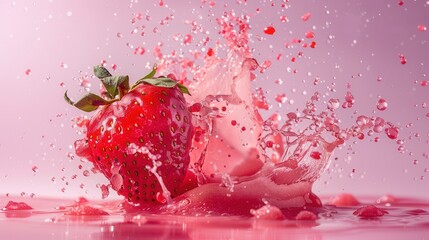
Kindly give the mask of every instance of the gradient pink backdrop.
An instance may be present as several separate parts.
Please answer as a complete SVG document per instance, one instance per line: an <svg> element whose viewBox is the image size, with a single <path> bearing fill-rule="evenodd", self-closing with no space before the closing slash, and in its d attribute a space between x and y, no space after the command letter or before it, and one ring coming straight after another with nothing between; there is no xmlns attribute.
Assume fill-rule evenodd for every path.
<svg viewBox="0 0 429 240"><path fill-rule="evenodd" d="M363 0L290 1L287 8L281 8L282 1L250 1L246 4L241 1L216 1L214 8L199 1L182 1L164 0L164 6L160 6L158 1L141 0L127 1L100 0L90 1L66 1L53 0L33 1L0 1L0 65L2 73L0 101L0 193L63 197L85 196L99 198L100 193L95 184L107 182L99 175L83 176L78 166L89 169L91 165L66 156L73 151L72 144L79 136L72 127L72 118L83 114L62 101L66 89L76 98L84 93L83 87L79 86L79 78L91 72L92 67L105 59L108 67L117 64L116 74L129 74L133 80L145 74L154 62L153 47L162 42L164 53L175 49L186 54L191 50L208 50L196 44L208 35L210 48L219 38L215 19L226 11L233 10L238 14L250 15L252 43L255 58L261 63L268 59L274 63L264 74L259 74L255 85L267 89L270 102L276 105L273 97L282 92L295 102L284 104L281 114L302 107L315 90L325 94L335 83L335 90L325 100L334 97L343 99L349 82L356 101L355 108L338 112L344 126L350 126L360 114L381 116L400 127L400 139L404 140L405 153L398 153L399 145L382 134L378 143L373 142L374 136L355 143L351 140L340 150L336 151L331 165L314 187L315 192L323 195L350 192L358 194L379 196L386 194L413 196L428 198L429 168L428 150L429 118L425 116L429 111L424 105L429 101L429 88L416 83L428 79L429 49L429 31L418 31L418 25L429 26L429 2L405 0L401 7L396 0L371 1ZM298 45L289 50L284 46L294 38L304 38L306 31L315 31L316 49L304 49ZM193 19L203 27L202 33L194 34L192 43L187 46L182 45L184 35L191 33ZM381 112L375 108L379 95L388 101L388 110ZM271 36L263 33L263 29L270 24L276 28L276 34ZM142 55L134 55L135 47L144 47L147 51ZM301 50L305 54L294 63L289 60ZM97 91L98 85L96 79L89 78L93 91ZM144 18L133 25L131 21L140 12ZM162 26L159 22L172 14L174 18ZM303 23L301 15L311 12L311 18ZM407 63L402 65L399 58L400 53L405 55ZM282 85L274 84L278 78L284 80ZM289 22L281 22L280 16L286 16ZM315 78L321 79L318 85L312 85ZM275 60L279 52L283 59ZM143 24L145 35L141 36ZM38 172L31 170L36 165ZM137 33L131 33L137 27Z"/></svg>

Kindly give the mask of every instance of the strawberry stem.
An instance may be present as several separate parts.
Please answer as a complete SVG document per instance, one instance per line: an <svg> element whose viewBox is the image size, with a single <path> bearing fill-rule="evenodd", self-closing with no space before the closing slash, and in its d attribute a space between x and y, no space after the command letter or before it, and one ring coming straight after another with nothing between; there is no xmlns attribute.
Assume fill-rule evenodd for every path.
<svg viewBox="0 0 429 240"><path fill-rule="evenodd" d="M185 94L190 94L189 90L183 85L172 79L163 77L154 78L157 69L156 65L154 65L151 72L144 77L140 79L130 88L128 75L122 76L112 76L108 70L102 66L94 66L94 75L101 80L102 83L106 90L105 94L107 99L99 96L92 93L89 93L76 102L73 102L68 96L66 91L64 95L64 98L66 102L84 111L89 112L96 110L99 106L106 105L110 104L121 99L125 94L132 90L140 84L148 84L150 85L168 88L173 88L177 86L180 91Z"/></svg>
<svg viewBox="0 0 429 240"><path fill-rule="evenodd" d="M130 88L129 83L129 77L127 76L112 76L109 71L105 68L101 66L95 66L94 69L94 75L98 77L101 81L107 92L110 99L115 99L117 95L120 95L120 99L124 94L124 93L128 92Z"/></svg>

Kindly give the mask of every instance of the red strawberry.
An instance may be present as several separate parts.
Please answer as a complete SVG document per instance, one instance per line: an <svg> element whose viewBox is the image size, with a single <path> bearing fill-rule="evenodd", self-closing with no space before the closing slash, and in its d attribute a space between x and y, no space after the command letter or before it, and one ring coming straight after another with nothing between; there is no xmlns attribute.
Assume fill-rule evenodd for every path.
<svg viewBox="0 0 429 240"><path fill-rule="evenodd" d="M106 89L107 100L93 94L89 94L77 102L72 102L65 93L65 100L84 111L92 111L101 106L97 113L92 117L87 127L87 135L85 139L75 142L77 153L83 155L93 162L94 166L110 180L112 188L125 197L132 203L143 204L165 201L165 194L169 192L173 198L184 191L178 188L183 184L190 160L189 153L191 146L194 129L191 123L191 116L184 98L183 93L189 93L184 86L169 78L152 78L155 74L155 69L145 77L141 79L130 89L127 76L112 77L104 67L94 67L95 75L101 79Z"/></svg>

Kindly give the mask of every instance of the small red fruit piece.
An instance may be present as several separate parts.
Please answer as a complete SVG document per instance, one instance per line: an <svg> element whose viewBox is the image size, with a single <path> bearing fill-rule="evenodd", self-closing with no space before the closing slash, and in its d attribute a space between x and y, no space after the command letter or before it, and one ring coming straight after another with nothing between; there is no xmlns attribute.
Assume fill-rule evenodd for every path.
<svg viewBox="0 0 429 240"><path fill-rule="evenodd" d="M268 35L273 35L276 31L276 29L272 26L268 26L264 29L264 33Z"/></svg>
<svg viewBox="0 0 429 240"><path fill-rule="evenodd" d="M315 151L310 153L310 157L314 159L315 160L320 160L322 156L323 155L319 152Z"/></svg>
<svg viewBox="0 0 429 240"><path fill-rule="evenodd" d="M386 210L375 207L377 206L372 205L368 205L360 208L356 210L353 214L362 218L375 218L380 217L388 213Z"/></svg>
<svg viewBox="0 0 429 240"><path fill-rule="evenodd" d="M12 210L32 210L33 208L24 202L19 202L9 201L6 206L2 209L3 211Z"/></svg>
<svg viewBox="0 0 429 240"><path fill-rule="evenodd" d="M74 104L65 94L66 101L79 108L86 111L92 111L101 106L99 110L91 119L87 127L87 134L85 139L76 141L77 153L93 162L94 166L109 179L113 189L126 198L130 202L136 204L155 204L163 203L160 199L160 193L164 197L174 197L183 191L179 189L183 182L190 162L189 152L191 147L194 130L191 120L191 114L186 103L183 93L189 93L184 86L169 78L153 78L156 72L155 68L151 73L138 81L131 89L128 84L128 76L113 77L104 67L96 67L94 71L96 76L101 79L107 91L104 95L109 96L108 99L89 94Z"/></svg>
<svg viewBox="0 0 429 240"><path fill-rule="evenodd" d="M207 52L207 55L211 57L212 56L214 55L214 50L211 48L209 48Z"/></svg>

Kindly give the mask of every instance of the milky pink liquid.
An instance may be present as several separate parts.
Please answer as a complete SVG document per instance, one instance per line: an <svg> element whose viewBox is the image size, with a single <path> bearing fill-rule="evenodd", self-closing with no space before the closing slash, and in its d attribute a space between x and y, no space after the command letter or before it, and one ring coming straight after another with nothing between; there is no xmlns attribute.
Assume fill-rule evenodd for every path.
<svg viewBox="0 0 429 240"><path fill-rule="evenodd" d="M220 32L225 41L224 56L218 52L222 47L218 44L209 49L202 60L180 58L173 54L164 56L161 47L156 49L155 54L159 62L158 73L167 75L188 84L193 96L187 98L195 116L194 123L200 132L199 138L194 141L192 169L199 177L200 186L176 198L172 204L149 208L132 206L122 201L89 202L82 199L78 201L42 198L36 199L2 198L0 204L5 206L0 215L0 231L5 238L18 239L80 238L87 239L121 239L146 237L156 239L259 239L263 238L282 239L286 236L290 239L360 239L375 238L402 239L406 237L417 239L429 236L429 203L417 200L388 197L377 200L373 198L356 199L353 195L340 195L333 199L327 198L322 201L311 192L313 183L329 164L331 155L336 148L351 139L362 139L373 134L383 134L394 141L398 135L398 128L386 120L376 116L357 116L355 125L341 129L335 111L352 108L355 100L349 86L342 99L328 99L325 110L319 111L320 95L316 92L308 100L303 110L287 112L286 118L274 113L269 119L262 119L258 111L269 108L262 91L254 91L251 87L256 71L264 72L272 64L268 61L258 63L250 49L246 16L237 17L232 13L226 13L218 21ZM315 48L317 42L297 39L294 43ZM377 105L377 110L384 111L388 104L381 98ZM263 32L268 35L274 35L277 29L268 25ZM17 204L14 210L6 207L11 199L25 204ZM190 45L194 39L188 33L183 40L184 45ZM133 54L143 55L146 49L137 47ZM305 38L314 39L314 32L306 32ZM400 53L400 63L406 65L407 59ZM285 96L279 95L275 100L283 104ZM306 13L301 17L306 22L312 14ZM405 226L411 231L402 231ZM26 231L20 231L24 225Z"/></svg>

